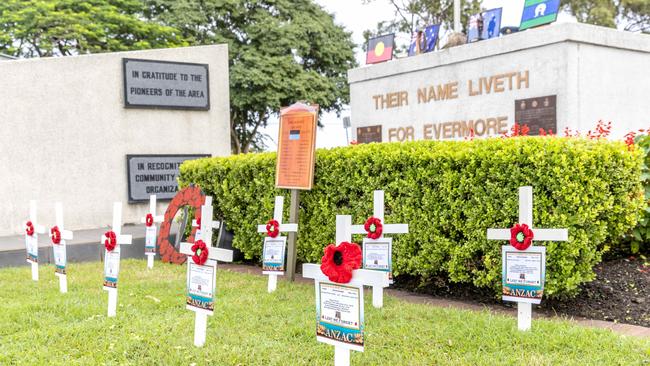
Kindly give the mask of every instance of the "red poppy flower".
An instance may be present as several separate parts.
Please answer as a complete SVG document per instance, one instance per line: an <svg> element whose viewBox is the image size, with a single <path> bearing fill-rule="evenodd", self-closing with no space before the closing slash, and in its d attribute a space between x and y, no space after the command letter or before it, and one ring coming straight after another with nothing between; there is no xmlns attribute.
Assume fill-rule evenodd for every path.
<svg viewBox="0 0 650 366"><path fill-rule="evenodd" d="M278 236L280 232L279 230L280 226L279 222L277 220L271 219L266 223L267 236L274 238Z"/></svg>
<svg viewBox="0 0 650 366"><path fill-rule="evenodd" d="M115 232L111 231L107 231L104 235L106 239L105 239L104 243L106 250L110 252L114 250L117 244L117 238Z"/></svg>
<svg viewBox="0 0 650 366"><path fill-rule="evenodd" d="M519 250L526 250L531 244L534 237L533 231L529 227L527 224L515 224L515 226L510 229L511 233L510 244L515 248Z"/></svg>
<svg viewBox="0 0 650 366"><path fill-rule="evenodd" d="M27 221L29 222L26 222L26 230L25 230L27 235L29 236L33 236L35 232L35 229L33 224L31 221Z"/></svg>
<svg viewBox="0 0 650 366"><path fill-rule="evenodd" d="M58 227L59 226L55 226L51 228L50 232L51 236L51 240L53 244L60 244L61 240L61 233Z"/></svg>
<svg viewBox="0 0 650 366"><path fill-rule="evenodd" d="M209 253L207 246L202 240L197 240L191 248L191 250L195 253L192 257L193 261L197 264L202 265L207 261Z"/></svg>
<svg viewBox="0 0 650 366"><path fill-rule="evenodd" d="M146 216L145 221L147 227L151 227L153 225L154 221L153 215L150 213L149 212Z"/></svg>
<svg viewBox="0 0 650 366"><path fill-rule="evenodd" d="M367 235L368 238L372 239L376 239L380 238L383 232L383 226L381 222L381 219L373 217L369 217L371 218L368 218L364 225L364 228L368 234Z"/></svg>
<svg viewBox="0 0 650 366"><path fill-rule="evenodd" d="M362 253L361 248L356 244L347 242L343 242L337 246L333 244L328 245L324 251L324 256L322 257L321 270L329 279L331 281L339 283L347 283L351 281L352 277L352 271L361 267L362 259Z"/></svg>
<svg viewBox="0 0 650 366"><path fill-rule="evenodd" d="M201 218L197 218L196 221L196 226L200 228L201 226Z"/></svg>

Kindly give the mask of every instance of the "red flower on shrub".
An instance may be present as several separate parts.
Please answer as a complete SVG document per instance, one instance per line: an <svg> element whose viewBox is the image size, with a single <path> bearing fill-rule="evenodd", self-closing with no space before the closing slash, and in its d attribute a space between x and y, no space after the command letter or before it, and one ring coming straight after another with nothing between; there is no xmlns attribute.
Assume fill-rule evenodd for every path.
<svg viewBox="0 0 650 366"><path fill-rule="evenodd" d="M194 253L193 257L192 255L192 260L197 264L202 265L207 261L209 253L207 246L202 240L198 240L191 248L191 249Z"/></svg>
<svg viewBox="0 0 650 366"><path fill-rule="evenodd" d="M25 230L27 235L29 236L33 236L35 232L35 229L33 224L31 221L27 221L26 224L26 228Z"/></svg>
<svg viewBox="0 0 650 366"><path fill-rule="evenodd" d="M380 238L383 232L383 226L380 219L373 217L369 217L364 224L364 228L367 233L367 237L371 239L376 239Z"/></svg>
<svg viewBox="0 0 650 366"><path fill-rule="evenodd" d="M511 234L510 243L512 246L518 250L526 250L531 244L534 237L533 231L529 228L527 224L515 224L515 226L510 229Z"/></svg>
<svg viewBox="0 0 650 366"><path fill-rule="evenodd" d="M58 227L59 226L55 226L51 228L50 232L51 236L51 240L53 244L60 244L61 240L61 233Z"/></svg>
<svg viewBox="0 0 650 366"><path fill-rule="evenodd" d="M539 135L542 136L555 136L555 135L552 130L553 129L549 129L547 132L544 128L539 128Z"/></svg>
<svg viewBox="0 0 650 366"><path fill-rule="evenodd" d="M587 137L590 139L599 139L608 137L611 131L612 126L611 125L611 121L606 124L601 120L599 120L596 127L595 131L588 130Z"/></svg>
<svg viewBox="0 0 650 366"><path fill-rule="evenodd" d="M356 244L347 242L343 242L337 246L333 244L328 245L325 249L321 262L321 271L328 277L330 281L340 283L347 283L351 281L352 277L352 271L361 267L362 259L362 253L361 248Z"/></svg>
<svg viewBox="0 0 650 366"><path fill-rule="evenodd" d="M502 137L506 138L520 136L528 136L530 129L526 124L521 125L521 124L515 122L515 123L511 128L509 132L502 133Z"/></svg>
<svg viewBox="0 0 650 366"><path fill-rule="evenodd" d="M631 131L624 135L625 139L624 141L628 147L629 152L630 151L634 150L635 144L634 146L636 133L633 131Z"/></svg>
<svg viewBox="0 0 650 366"><path fill-rule="evenodd" d="M117 244L117 237L114 231L113 232L112 230L105 233L104 236L106 238L104 242L104 247L105 245L106 250L110 252L114 250Z"/></svg>
<svg viewBox="0 0 650 366"><path fill-rule="evenodd" d="M277 220L271 219L266 223L267 236L274 238L278 236L280 232L279 230L280 226L279 222Z"/></svg>
<svg viewBox="0 0 650 366"><path fill-rule="evenodd" d="M151 227L153 225L154 221L153 215L150 213L149 212L146 216L145 221L147 227Z"/></svg>

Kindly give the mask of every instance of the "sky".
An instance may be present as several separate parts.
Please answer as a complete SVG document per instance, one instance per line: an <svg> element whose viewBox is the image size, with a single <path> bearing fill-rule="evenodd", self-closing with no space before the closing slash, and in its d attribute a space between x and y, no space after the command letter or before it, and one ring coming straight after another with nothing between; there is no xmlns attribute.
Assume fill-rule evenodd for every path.
<svg viewBox="0 0 650 366"><path fill-rule="evenodd" d="M335 17L335 23L344 27L352 32L353 40L358 46L364 42L363 32L368 29L374 29L379 21L394 19L394 9L388 0L373 0L370 4L364 5L361 0L315 0ZM350 115L348 108L342 112L341 116L337 117L335 113L328 113L321 115L320 121L323 126L317 130L317 148L328 148L347 145L349 139L343 126L342 117ZM524 0L482 0L482 9L487 10L502 7L502 26L519 26L523 8ZM277 119L273 119L262 132L268 135L267 143L269 151L276 151L279 125ZM361 48L357 46L356 53L357 61L360 66L365 65L365 54ZM567 14L560 14L557 22L570 22L576 20ZM407 42L410 40L398 39L395 42ZM351 139L351 130L347 132Z"/></svg>

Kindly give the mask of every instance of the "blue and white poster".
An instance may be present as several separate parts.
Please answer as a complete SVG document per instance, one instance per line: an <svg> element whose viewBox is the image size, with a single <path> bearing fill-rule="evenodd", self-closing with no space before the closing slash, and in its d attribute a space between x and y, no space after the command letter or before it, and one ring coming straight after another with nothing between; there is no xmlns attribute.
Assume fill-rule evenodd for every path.
<svg viewBox="0 0 650 366"><path fill-rule="evenodd" d="M419 30L413 34L411 42L408 53L408 56L412 56L423 53L426 53L434 50L437 42L440 28L440 24L436 24L427 26L424 30Z"/></svg>
<svg viewBox="0 0 650 366"><path fill-rule="evenodd" d="M392 238L383 238L377 239L363 238L363 260L362 264L364 269L374 270L388 272L390 283L392 283Z"/></svg>
<svg viewBox="0 0 650 366"><path fill-rule="evenodd" d="M497 8L476 14L470 17L468 28L468 43L486 39L497 38L500 33L502 14L502 8Z"/></svg>

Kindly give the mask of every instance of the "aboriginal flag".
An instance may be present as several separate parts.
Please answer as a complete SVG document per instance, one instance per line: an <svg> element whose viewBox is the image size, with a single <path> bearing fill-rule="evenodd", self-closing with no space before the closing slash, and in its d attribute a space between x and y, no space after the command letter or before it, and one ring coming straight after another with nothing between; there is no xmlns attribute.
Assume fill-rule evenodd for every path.
<svg viewBox="0 0 650 366"><path fill-rule="evenodd" d="M394 33L389 35L385 35L370 39L368 42L366 64L372 64L381 62L391 60L393 55L394 39Z"/></svg>

